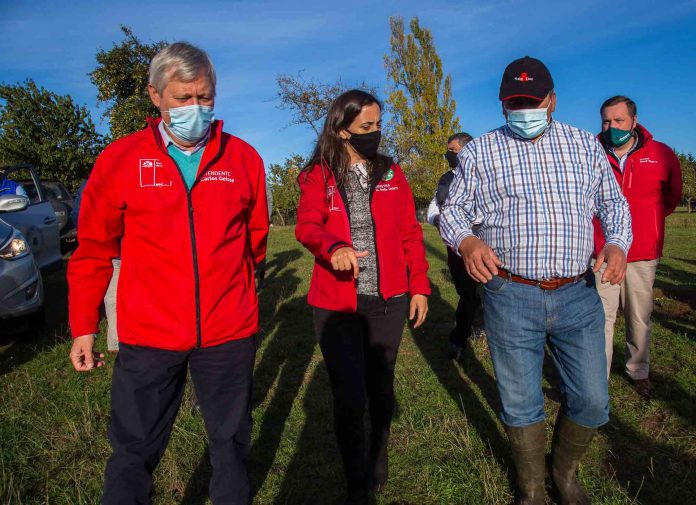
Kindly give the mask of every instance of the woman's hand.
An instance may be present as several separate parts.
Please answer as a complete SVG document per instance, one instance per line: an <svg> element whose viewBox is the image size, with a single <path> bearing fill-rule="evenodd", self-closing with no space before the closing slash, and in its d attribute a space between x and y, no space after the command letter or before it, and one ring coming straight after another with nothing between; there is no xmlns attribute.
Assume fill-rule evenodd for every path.
<svg viewBox="0 0 696 505"><path fill-rule="evenodd" d="M413 325L414 329L419 327L425 320L428 309L428 301L427 296L421 294L417 294L412 296L410 303L409 320L413 321L417 313L417 317Z"/></svg>
<svg viewBox="0 0 696 505"><path fill-rule="evenodd" d="M352 247L341 247L334 252L330 259L333 269L337 271L346 271L353 270L354 278L357 278L359 273L359 259L368 256L368 251L356 252Z"/></svg>

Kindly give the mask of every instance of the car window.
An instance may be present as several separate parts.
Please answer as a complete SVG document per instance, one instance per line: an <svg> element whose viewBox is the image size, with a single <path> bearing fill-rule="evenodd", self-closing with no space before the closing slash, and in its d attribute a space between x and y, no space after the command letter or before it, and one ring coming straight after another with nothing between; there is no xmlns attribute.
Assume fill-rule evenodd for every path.
<svg viewBox="0 0 696 505"><path fill-rule="evenodd" d="M60 182L48 181L43 183L44 188L46 191L48 197L51 198L63 201L64 200L71 200L72 196L68 192L66 188Z"/></svg>
<svg viewBox="0 0 696 505"><path fill-rule="evenodd" d="M6 175L8 179L16 181L25 191L30 201L30 205L33 204L40 203L41 199L40 194L32 177L30 170L26 168L21 168L17 169L12 169L8 170Z"/></svg>

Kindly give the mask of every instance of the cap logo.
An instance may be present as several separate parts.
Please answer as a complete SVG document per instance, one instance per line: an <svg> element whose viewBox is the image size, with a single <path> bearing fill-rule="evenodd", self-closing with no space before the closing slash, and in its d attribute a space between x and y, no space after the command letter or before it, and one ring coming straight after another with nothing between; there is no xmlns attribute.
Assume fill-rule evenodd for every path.
<svg viewBox="0 0 696 505"><path fill-rule="evenodd" d="M513 78L517 81L527 82L529 81L533 81L534 79L533 77L529 77L527 72L522 72L519 77L517 77Z"/></svg>

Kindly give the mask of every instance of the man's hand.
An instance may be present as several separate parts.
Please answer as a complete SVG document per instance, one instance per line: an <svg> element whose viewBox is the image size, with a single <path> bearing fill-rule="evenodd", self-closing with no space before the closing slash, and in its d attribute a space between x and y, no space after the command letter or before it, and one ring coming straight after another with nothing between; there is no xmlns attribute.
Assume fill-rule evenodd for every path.
<svg viewBox="0 0 696 505"><path fill-rule="evenodd" d="M368 256L368 251L356 252L352 247L341 247L335 251L331 257L331 263L334 270L341 271L346 271L353 270L354 278L357 278L359 273L359 259Z"/></svg>
<svg viewBox="0 0 696 505"><path fill-rule="evenodd" d="M82 372L89 371L93 369L104 365L103 359L104 355L93 351L93 347L95 338L95 334L87 334L74 339L72 347L69 356L75 370Z"/></svg>
<svg viewBox="0 0 696 505"><path fill-rule="evenodd" d="M421 294L417 294L412 296L410 303L409 318L410 322L417 316L413 325L413 329L417 328L425 321L426 315L428 311L428 301L426 296Z"/></svg>
<svg viewBox="0 0 696 505"><path fill-rule="evenodd" d="M626 255L620 247L607 243L597 257L593 268L593 272L597 273L606 261L606 268L601 279L602 284L608 282L613 285L620 284L624 280L626 272L626 264L627 262Z"/></svg>
<svg viewBox="0 0 696 505"><path fill-rule="evenodd" d="M492 279L498 272L497 267L502 265L502 263L491 248L484 242L474 236L470 236L461 241L459 247L459 251L462 257L469 275L475 280L479 282L485 283Z"/></svg>

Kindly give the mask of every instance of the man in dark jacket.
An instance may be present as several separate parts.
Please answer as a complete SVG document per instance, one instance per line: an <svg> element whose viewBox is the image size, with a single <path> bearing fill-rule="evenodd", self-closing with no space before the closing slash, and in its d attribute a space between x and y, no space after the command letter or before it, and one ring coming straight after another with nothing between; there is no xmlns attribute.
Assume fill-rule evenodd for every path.
<svg viewBox="0 0 696 505"><path fill-rule="evenodd" d="M665 229L665 217L673 212L682 197L682 179L679 161L671 148L655 140L647 129L638 123L636 104L626 96L615 96L605 101L601 107L602 129L599 139L604 147L615 177L629 205L632 219L633 242L628 252L626 278L621 284L613 285L599 282L602 271L597 273L597 286L605 311L605 337L608 372L611 368L614 326L618 307L622 304L626 325L626 372L633 381L636 391L646 399L650 397L649 360L650 322L653 305L653 287L657 266L662 253ZM599 222L595 218L595 256L605 246L604 234Z"/></svg>
<svg viewBox="0 0 696 505"><path fill-rule="evenodd" d="M475 325L475 319L480 315L481 303L477 290L479 285L467 273L462 259L448 247L447 249L448 265L459 299L455 315L455 326L450 333L449 340L448 357L452 359L461 359L468 340L472 335L479 336L485 335L480 323ZM454 171L458 163L458 154L465 145L473 139L470 134L462 132L448 137L447 150L445 154L450 169L440 178L436 192L428 208L427 218L429 223L439 228L440 211L448 196L450 186L454 178Z"/></svg>

